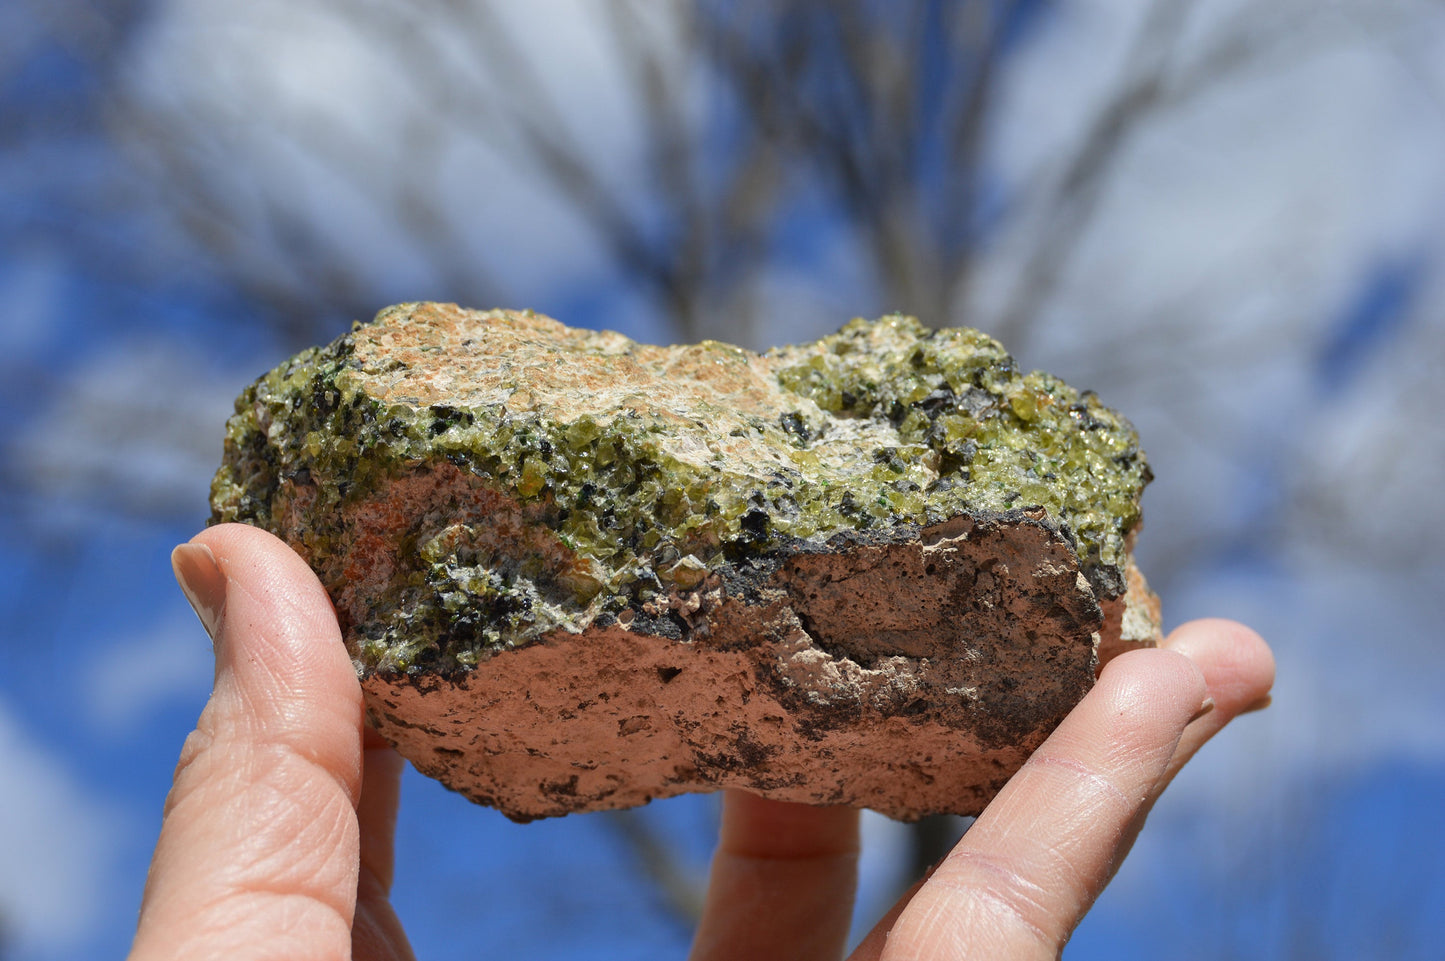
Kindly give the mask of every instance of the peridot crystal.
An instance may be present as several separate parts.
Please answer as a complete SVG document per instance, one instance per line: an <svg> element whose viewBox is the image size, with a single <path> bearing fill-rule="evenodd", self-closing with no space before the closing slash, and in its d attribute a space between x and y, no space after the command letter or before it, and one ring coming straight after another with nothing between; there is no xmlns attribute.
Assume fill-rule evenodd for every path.
<svg viewBox="0 0 1445 961"><path fill-rule="evenodd" d="M246 388L227 427L224 462L212 485L213 522L240 521L277 531L312 563L336 602L354 656L364 671L456 674L499 651L643 612L658 598L688 591L729 566L815 548L846 532L873 534L936 525L953 517L1042 510L1076 547L1080 568L1101 602L1124 594L1128 540L1139 522L1139 496L1150 475L1133 428L1096 398L1041 372L1023 373L1000 344L975 330L928 328L909 316L853 321L831 336L759 355L717 342L666 348L638 344L616 333L574 330L531 312L468 311L449 305L404 303L328 345L302 352Z"/></svg>

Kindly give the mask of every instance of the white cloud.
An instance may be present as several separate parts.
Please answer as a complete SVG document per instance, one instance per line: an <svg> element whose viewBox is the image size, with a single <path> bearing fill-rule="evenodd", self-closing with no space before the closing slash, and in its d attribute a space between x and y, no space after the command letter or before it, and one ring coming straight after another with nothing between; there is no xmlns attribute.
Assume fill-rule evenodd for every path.
<svg viewBox="0 0 1445 961"><path fill-rule="evenodd" d="M1069 327L1086 326L1091 332L1137 328L1146 334L1206 322L1245 334L1259 326L1249 303L1265 290L1278 306L1268 314L1275 333L1309 327L1334 308L1370 258L1398 251L1439 233L1445 186L1445 111L1422 92L1420 75L1399 50L1420 31L1441 30L1445 16L1406 3L1384 7L1360 0L1320 6L1294 4L1293 13L1267 7L1233 12L1234 3L1198 3L1197 28L1187 32L1179 60L1186 66L1241 22L1292 23L1282 37L1261 39L1256 57L1214 74L1190 96L1143 120L1111 169L1098 211L1060 288L1045 341L1069 343ZM1099 1L1071 5L1004 77L994 160L1014 185L1027 184L1075 154L1085 123L1123 79L1119 63L1137 22L1137 6ZM987 262L972 316L989 317L1008 300L1021 262L1020 238L1031 238L1039 223L1026 217Z"/></svg>
<svg viewBox="0 0 1445 961"><path fill-rule="evenodd" d="M1276 792L1335 776L1346 776L1384 760L1405 760L1435 765L1445 763L1445 698L1440 697L1440 678L1445 675L1445 651L1438 643L1442 608L1437 574L1421 570L1368 570L1346 558L1315 558L1279 569L1201 573L1167 598L1170 621L1201 616L1226 616L1251 625L1273 646L1279 667L1271 708L1238 720L1192 762L1171 793L1187 810L1255 807Z"/></svg>
<svg viewBox="0 0 1445 961"><path fill-rule="evenodd" d="M140 634L115 639L101 646L100 653L87 665L85 702L91 721L99 732L118 738L126 737L148 718L149 713L166 702L182 696L192 700L210 688L214 662L205 632L184 602L177 601L174 611Z"/></svg>
<svg viewBox="0 0 1445 961"><path fill-rule="evenodd" d="M206 513L205 494L221 453L221 436L238 388L253 379L255 370L220 373L205 359L158 337L125 342L96 356L69 373L53 404L30 418L10 449L23 475L38 493L90 499L108 506L169 515L183 509L199 519Z"/></svg>
<svg viewBox="0 0 1445 961"><path fill-rule="evenodd" d="M7 306L7 315L4 323L0 325L0 349L7 361L28 356L39 349L53 333L53 324L49 322L56 314L62 293L63 263L53 250L23 248L8 256L8 263L0 266L0 298Z"/></svg>
<svg viewBox="0 0 1445 961"><path fill-rule="evenodd" d="M434 8L389 2L347 11L323 2L212 3L201 0L172 0L136 52L136 89L146 100L183 118L176 129L225 161L210 172L230 194L225 217L264 242L266 210L273 205L303 211L309 224L350 267L406 298L435 296L439 262L477 265L526 307L555 290L602 277L612 268L597 237L526 150L517 155L503 118L524 89L488 59L465 7ZM611 195L627 203L643 202L652 188L641 161L643 117L598 4L577 0L492 5L500 22L548 95L559 119ZM676 27L663 4L653 4L645 21L649 39L672 44ZM433 72L462 78L439 97L422 79ZM409 53L402 40L415 32L428 54ZM267 266L273 277L288 277L294 266L279 260ZM675 86L686 84L690 66L677 59ZM527 117L550 126L550 116Z"/></svg>
<svg viewBox="0 0 1445 961"><path fill-rule="evenodd" d="M80 942L92 931L105 900L104 888L115 852L108 827L115 818L95 802L49 749L34 739L4 702L0 700L0 743L5 744L5 762L0 768L0 825L4 825L0 869L0 916L17 955L57 951Z"/></svg>

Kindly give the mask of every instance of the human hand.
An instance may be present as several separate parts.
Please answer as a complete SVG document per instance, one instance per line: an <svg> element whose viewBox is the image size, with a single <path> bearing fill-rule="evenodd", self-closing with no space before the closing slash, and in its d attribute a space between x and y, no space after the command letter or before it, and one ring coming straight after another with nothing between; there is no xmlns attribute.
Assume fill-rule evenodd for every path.
<svg viewBox="0 0 1445 961"><path fill-rule="evenodd" d="M1161 792L1202 745L1237 715L1266 706L1274 675L1274 661L1266 644L1247 627L1221 619L1181 625L1157 650L1131 651L1108 663L1096 685L1007 784L948 855L879 921L848 961L944 961L1057 958L1075 927L1117 870ZM691 961L835 961L842 956L849 927L858 852L857 812L840 808L808 808L729 791L724 803L722 833Z"/></svg>
<svg viewBox="0 0 1445 961"><path fill-rule="evenodd" d="M360 691L327 596L305 563L276 538L254 528L224 524L201 534L174 556L178 577L215 643L217 666L213 694L183 750L147 885L131 959L226 957L395 959L413 957L388 898L401 760L364 723ZM853 955L854 959L1053 958L1126 853L1150 806L1183 763L1232 717L1265 698L1274 668L1265 644L1244 627L1217 621L1188 624L1171 636L1164 651L1137 651L1113 661L1096 686L981 816L949 857L885 917ZM694 947L694 960L840 958L850 921L858 846L857 811L780 803L729 791L705 912Z"/></svg>
<svg viewBox="0 0 1445 961"><path fill-rule="evenodd" d="M244 525L220 525L199 535L172 555L177 578L214 642L216 665L213 693L182 750L145 890L131 959L356 959L366 961L414 958L389 899L393 837L402 760L364 721L361 691L328 596L305 562L274 535Z"/></svg>

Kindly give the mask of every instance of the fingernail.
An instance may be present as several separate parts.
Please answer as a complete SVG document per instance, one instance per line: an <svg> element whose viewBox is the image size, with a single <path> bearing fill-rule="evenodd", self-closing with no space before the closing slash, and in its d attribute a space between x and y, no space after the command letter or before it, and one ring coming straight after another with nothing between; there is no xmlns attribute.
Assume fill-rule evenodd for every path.
<svg viewBox="0 0 1445 961"><path fill-rule="evenodd" d="M226 601L226 581L212 551L203 544L191 542L178 545L171 554L172 567L179 586L214 643L217 637Z"/></svg>
<svg viewBox="0 0 1445 961"><path fill-rule="evenodd" d="M1247 706L1239 711L1236 716L1239 716L1264 710L1272 705L1272 695L1265 695L1265 696Z"/></svg>
<svg viewBox="0 0 1445 961"><path fill-rule="evenodd" d="M1216 703L1212 696L1206 696L1202 704L1196 713L1190 718L1190 724L1209 714L1215 709Z"/></svg>

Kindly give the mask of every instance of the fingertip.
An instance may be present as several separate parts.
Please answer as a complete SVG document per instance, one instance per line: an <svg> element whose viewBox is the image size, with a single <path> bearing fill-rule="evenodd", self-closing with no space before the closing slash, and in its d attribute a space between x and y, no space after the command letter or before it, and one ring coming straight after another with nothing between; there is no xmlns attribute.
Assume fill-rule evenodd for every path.
<svg viewBox="0 0 1445 961"><path fill-rule="evenodd" d="M331 610L330 600L309 564L287 543L269 531L242 523L224 523L207 528L195 536L189 543L209 550L228 577L261 578L267 586L281 588L284 594L302 602L326 598L325 609Z"/></svg>
<svg viewBox="0 0 1445 961"><path fill-rule="evenodd" d="M1258 633L1245 625L1231 620L1211 618L1188 622L1175 629L1164 642L1163 649L1181 654L1198 664L1206 678L1211 695L1226 716L1232 716L1266 699L1276 677L1276 661L1268 645Z"/></svg>
<svg viewBox="0 0 1445 961"><path fill-rule="evenodd" d="M1111 659L1094 687L1004 787L929 881L903 910L887 944L901 957L953 957L958 945L969 945L970 957L1053 957L1113 874L1191 723L1207 707L1209 694L1204 671L1188 657L1168 649L1138 649Z"/></svg>
<svg viewBox="0 0 1445 961"><path fill-rule="evenodd" d="M230 592L229 602L243 622L235 627L248 646L260 643L263 638L284 639L287 659L299 658L300 662L326 674L335 674L346 659L340 640L340 630L332 601L311 566L284 541L268 531L245 524L229 523L207 528L182 547L209 551Z"/></svg>
<svg viewBox="0 0 1445 961"><path fill-rule="evenodd" d="M1095 696L1109 700L1117 713L1136 713L1144 709L1180 715L1182 725L1212 707L1209 686L1204 672L1194 660L1177 651L1161 648L1128 651L1111 660L1100 677Z"/></svg>
<svg viewBox="0 0 1445 961"><path fill-rule="evenodd" d="M732 789L724 792L724 810L720 846L727 853L746 857L783 858L807 858L856 855L859 849L858 810L846 807L812 805L768 799L742 790Z"/></svg>
<svg viewBox="0 0 1445 961"><path fill-rule="evenodd" d="M1201 618L1186 622L1173 630L1163 644L1164 648L1189 653L1204 647L1230 651L1241 657L1256 657L1265 659L1272 665L1273 659L1268 645L1258 633L1243 623L1225 618Z"/></svg>
<svg viewBox="0 0 1445 961"><path fill-rule="evenodd" d="M725 793L721 836L712 867L705 905L690 957L697 961L719 959L781 957L780 946L785 946L789 958L805 961L840 958L850 923L858 854L858 811L850 808L814 806L766 799L734 789Z"/></svg>
<svg viewBox="0 0 1445 961"><path fill-rule="evenodd" d="M170 557L173 574L183 594L200 620L213 644L218 637L225 607L227 583L213 552L205 543L189 542L175 546Z"/></svg>
<svg viewBox="0 0 1445 961"><path fill-rule="evenodd" d="M179 552L183 557L208 552L226 587L225 611L216 634L217 684L204 721L210 725L270 741L286 743L340 774L348 784L357 778L351 773L361 753L362 694L330 599L310 565L279 537L259 528L234 523L214 526L198 534Z"/></svg>

